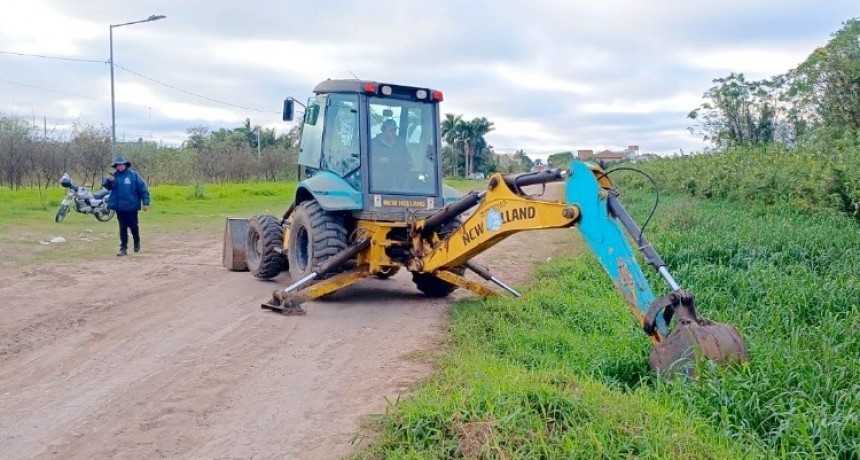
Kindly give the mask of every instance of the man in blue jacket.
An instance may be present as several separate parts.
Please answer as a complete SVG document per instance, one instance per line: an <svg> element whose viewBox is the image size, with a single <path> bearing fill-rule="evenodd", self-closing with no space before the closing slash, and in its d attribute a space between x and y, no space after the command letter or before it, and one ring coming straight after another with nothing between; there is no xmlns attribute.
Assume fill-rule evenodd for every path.
<svg viewBox="0 0 860 460"><path fill-rule="evenodd" d="M117 156L113 159L112 167L116 170L102 181L103 187L111 191L108 201L109 208L115 210L119 223L120 249L116 256L127 256L128 230L130 230L133 238L134 252L139 252L141 248L138 220L138 210L148 211L150 203L150 196L147 185L144 180L137 172L130 169L131 163L122 156Z"/></svg>

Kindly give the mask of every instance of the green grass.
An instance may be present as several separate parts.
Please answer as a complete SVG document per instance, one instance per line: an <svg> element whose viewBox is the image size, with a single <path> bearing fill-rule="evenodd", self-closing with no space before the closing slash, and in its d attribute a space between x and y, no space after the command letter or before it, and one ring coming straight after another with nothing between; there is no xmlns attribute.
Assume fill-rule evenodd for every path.
<svg viewBox="0 0 860 460"><path fill-rule="evenodd" d="M562 258L540 267L535 283L522 299L502 298L462 302L453 309L450 351L439 361L439 372L405 400L389 407L379 422L376 442L356 455L365 458L860 458L860 263L860 228L847 216L800 213L794 209L664 196L663 204L648 234L678 280L696 294L700 315L738 326L750 349L751 364L729 369L703 369L701 378L692 382L662 382L647 369L648 343L591 254ZM646 193L629 189L622 198L641 223L652 201ZM652 286L662 293L666 286L651 273Z"/></svg>
<svg viewBox="0 0 860 460"><path fill-rule="evenodd" d="M115 219L104 223L96 221L94 217L71 211L63 222L55 224L54 219L58 207L65 195L65 189L54 187L46 190L32 189L12 190L0 187L0 264L14 265L43 263L47 261L67 261L96 258L111 251L117 244L117 224ZM142 232L150 233L203 233L220 239L225 217L248 217L262 213L281 216L295 195L296 182L258 182L242 184L202 184L185 186L165 185L150 187L152 207L148 213L141 213ZM445 182L466 191L486 187L486 181L461 180ZM58 235L68 241L63 244L44 244Z"/></svg>
<svg viewBox="0 0 860 460"><path fill-rule="evenodd" d="M488 184L488 180L477 180L454 178L446 178L445 181L446 184L464 192L474 191L478 191L486 189Z"/></svg>
<svg viewBox="0 0 860 460"><path fill-rule="evenodd" d="M659 249L677 277L696 293L701 310L715 320L736 324L746 338L753 361L742 372L708 375L695 385L661 387L660 392L685 403L686 408L707 418L729 436L741 442L753 436L772 458L860 458L860 304L860 263L860 229L850 217L819 213L805 214L790 206L733 205L723 201L669 200L655 230Z"/></svg>
<svg viewBox="0 0 860 460"><path fill-rule="evenodd" d="M62 223L54 223L55 212L64 196L64 189L54 188L46 190L26 189L18 190L0 189L0 242L2 246L3 264L41 263L47 261L66 261L99 257L117 245L117 222L115 218L108 222L97 222L93 216L71 211ZM163 185L150 188L152 206L149 212L140 214L142 233L203 233L220 239L225 217L249 217L260 212L281 216L294 196L296 184L287 182L185 186ZM57 236L65 238L66 244L42 244Z"/></svg>

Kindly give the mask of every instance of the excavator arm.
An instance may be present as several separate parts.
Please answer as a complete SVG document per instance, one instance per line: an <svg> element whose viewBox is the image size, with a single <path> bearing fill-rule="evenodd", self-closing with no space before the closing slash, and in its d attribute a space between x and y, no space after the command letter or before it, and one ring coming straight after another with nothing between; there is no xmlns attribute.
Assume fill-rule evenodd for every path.
<svg viewBox="0 0 860 460"><path fill-rule="evenodd" d="M510 235L523 231L576 226L643 329L651 338L654 345L649 361L653 369L670 374L695 372L691 364L697 353L714 361L746 360L746 346L735 328L697 317L692 294L685 292L668 271L666 265L644 236L618 199L618 193L603 171L596 165L575 161L569 171L553 170L530 175L508 176L497 174L492 177L487 191L464 198L438 214L452 216L471 203L478 206L456 231L438 240L423 238L423 243L416 243L420 253L411 269L432 273L449 282L471 290L470 283L449 269L459 266ZM565 181L564 201L552 202L539 200L522 193L521 186ZM672 291L657 299L638 262L629 240L633 240L649 264L656 269ZM418 227L416 235L427 235L447 220L440 217L436 223L431 219ZM669 330L672 317L677 318L676 328Z"/></svg>

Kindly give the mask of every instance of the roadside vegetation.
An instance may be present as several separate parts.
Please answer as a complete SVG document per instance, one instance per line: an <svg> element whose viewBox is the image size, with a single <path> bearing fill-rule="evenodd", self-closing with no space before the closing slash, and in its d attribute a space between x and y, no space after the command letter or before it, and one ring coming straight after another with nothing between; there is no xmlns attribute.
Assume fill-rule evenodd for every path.
<svg viewBox="0 0 860 460"><path fill-rule="evenodd" d="M453 311L450 351L440 360L438 374L418 388L413 396L390 407L379 421L376 443L358 456L362 458L836 458L851 459L860 456L860 309L856 301L860 296L860 229L850 218L823 213L805 214L790 208L675 196L665 197L648 235L684 287L695 293L700 315L738 326L750 349L750 364L726 369L703 368L699 380L670 382L658 379L646 368L650 345L591 253L561 257L541 267L522 300L507 297L461 302ZM634 215L644 220L654 196L630 184L624 198ZM668 289L653 275L652 286L659 290Z"/></svg>
<svg viewBox="0 0 860 460"><path fill-rule="evenodd" d="M661 189L696 197L789 206L804 212L832 213L844 215L860 222L860 148L844 147L840 149L811 145L794 149L778 144L759 147L736 147L723 152L656 160L637 166L651 174L660 185Z"/></svg>

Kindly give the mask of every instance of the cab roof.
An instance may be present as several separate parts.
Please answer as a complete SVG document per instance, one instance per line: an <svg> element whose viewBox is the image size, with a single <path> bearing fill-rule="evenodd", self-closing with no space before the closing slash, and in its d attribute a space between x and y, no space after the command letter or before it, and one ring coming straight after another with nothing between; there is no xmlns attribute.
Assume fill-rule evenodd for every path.
<svg viewBox="0 0 860 460"><path fill-rule="evenodd" d="M435 90L429 88L413 87L370 81L354 79L328 79L316 85L313 91L315 94L334 93L367 93L367 84L372 84L376 88L384 85L395 86L402 88L408 88L416 90L421 89L427 90L431 95Z"/></svg>

